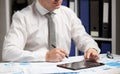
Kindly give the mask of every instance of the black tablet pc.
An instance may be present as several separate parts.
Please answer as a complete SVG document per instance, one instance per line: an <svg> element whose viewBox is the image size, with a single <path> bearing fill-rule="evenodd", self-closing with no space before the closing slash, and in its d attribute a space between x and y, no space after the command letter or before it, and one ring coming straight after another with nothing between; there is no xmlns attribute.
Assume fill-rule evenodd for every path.
<svg viewBox="0 0 120 74"><path fill-rule="evenodd" d="M62 64L56 65L59 67L66 68L67 69L76 70L88 68L100 66L104 65L104 63L97 62L93 61L86 60L85 62L84 60L82 61L75 62Z"/></svg>

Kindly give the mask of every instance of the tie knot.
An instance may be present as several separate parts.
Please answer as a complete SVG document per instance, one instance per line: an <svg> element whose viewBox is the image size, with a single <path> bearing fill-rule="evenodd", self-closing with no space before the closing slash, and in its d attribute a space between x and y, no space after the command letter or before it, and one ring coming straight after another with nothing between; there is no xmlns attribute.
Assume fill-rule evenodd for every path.
<svg viewBox="0 0 120 74"><path fill-rule="evenodd" d="M48 13L46 14L48 15L52 15L54 13L50 12Z"/></svg>
<svg viewBox="0 0 120 74"><path fill-rule="evenodd" d="M51 18L54 13L53 12L49 12L44 15L48 18Z"/></svg>
<svg viewBox="0 0 120 74"><path fill-rule="evenodd" d="M53 13L54 12L49 12L44 15L48 15L51 16Z"/></svg>

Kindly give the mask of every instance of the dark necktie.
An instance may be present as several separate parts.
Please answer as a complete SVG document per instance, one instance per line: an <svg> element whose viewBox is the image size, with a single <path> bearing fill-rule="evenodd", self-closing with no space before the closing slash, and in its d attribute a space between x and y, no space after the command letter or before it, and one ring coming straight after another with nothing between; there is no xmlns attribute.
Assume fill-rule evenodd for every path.
<svg viewBox="0 0 120 74"><path fill-rule="evenodd" d="M55 23L53 21L52 17L53 13L48 13L44 16L46 16L48 20L48 43L49 49L53 49L55 47L52 47L53 45L56 46L56 37L55 32L56 34L55 29Z"/></svg>

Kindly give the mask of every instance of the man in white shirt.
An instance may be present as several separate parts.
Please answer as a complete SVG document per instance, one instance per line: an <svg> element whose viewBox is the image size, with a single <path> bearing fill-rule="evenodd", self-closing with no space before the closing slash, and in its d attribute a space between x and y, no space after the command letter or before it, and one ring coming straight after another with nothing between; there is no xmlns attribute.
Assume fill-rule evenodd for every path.
<svg viewBox="0 0 120 74"><path fill-rule="evenodd" d="M40 61L57 62L61 61L66 57L64 56L68 56L70 51L71 39L73 39L77 48L78 49L79 49L85 53L84 55L85 59L88 59L97 60L100 52L100 48L99 50L97 43L92 39L92 37L87 34L80 20L75 14L73 11L68 8L64 6L61 6L62 0L36 0L33 4L27 7L20 11L18 11L13 15L11 27L5 38L3 49L3 61ZM55 23L56 37L56 48L54 48L50 50L48 47L48 20L45 15L46 14L50 12L52 12L54 13L54 17L53 19Z"/></svg>

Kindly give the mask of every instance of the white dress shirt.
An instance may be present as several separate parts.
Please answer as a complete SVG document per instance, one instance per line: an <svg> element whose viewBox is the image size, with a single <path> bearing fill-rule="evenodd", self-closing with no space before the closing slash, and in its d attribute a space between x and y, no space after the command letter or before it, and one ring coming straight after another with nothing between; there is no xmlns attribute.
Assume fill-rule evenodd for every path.
<svg viewBox="0 0 120 74"><path fill-rule="evenodd" d="M3 49L3 61L45 61L46 52L48 52L49 51L48 46L48 21L46 17L44 15L49 12L49 11L42 6L38 1L35 1L33 4L25 8L20 11L18 11L13 15L12 22L10 29L5 38ZM71 39L73 39L77 47L77 49L79 49L83 51L85 51L89 48L94 48L99 52L100 52L100 48L99 50L97 43L92 39L92 37L87 34L80 20L73 11L68 8L64 6L62 6L54 11L53 11L55 14L53 19L55 22L57 35L56 33L57 45L57 47L68 51L68 52L70 51Z"/></svg>

